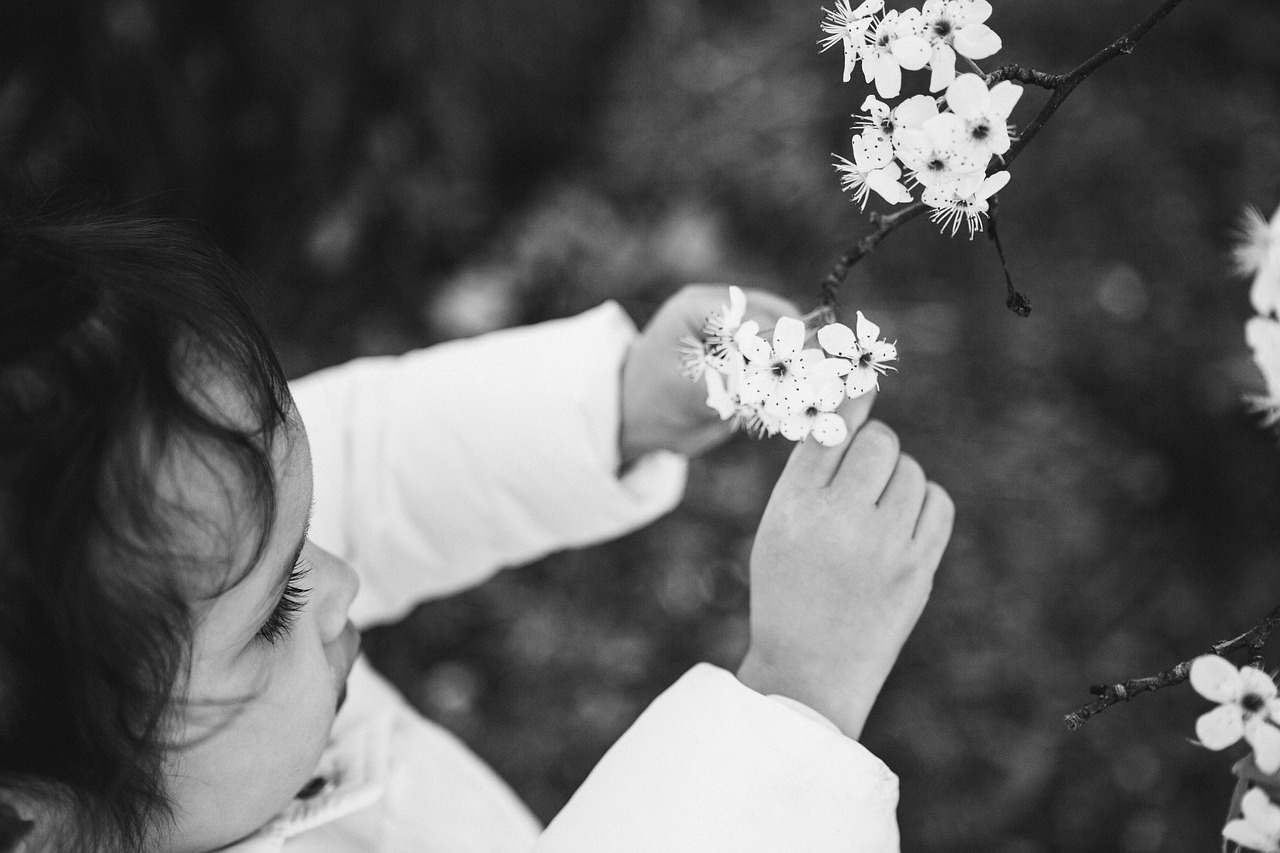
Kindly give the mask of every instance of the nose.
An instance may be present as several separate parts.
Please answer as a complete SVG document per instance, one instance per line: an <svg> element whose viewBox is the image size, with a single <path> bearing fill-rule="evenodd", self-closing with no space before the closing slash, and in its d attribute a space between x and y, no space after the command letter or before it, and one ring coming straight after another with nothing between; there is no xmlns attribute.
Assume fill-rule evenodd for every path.
<svg viewBox="0 0 1280 853"><path fill-rule="evenodd" d="M329 643L335 641L342 633L348 621L348 612L359 588L359 578L349 563L308 541L304 551L313 568L314 585L312 595L315 605L322 642Z"/></svg>

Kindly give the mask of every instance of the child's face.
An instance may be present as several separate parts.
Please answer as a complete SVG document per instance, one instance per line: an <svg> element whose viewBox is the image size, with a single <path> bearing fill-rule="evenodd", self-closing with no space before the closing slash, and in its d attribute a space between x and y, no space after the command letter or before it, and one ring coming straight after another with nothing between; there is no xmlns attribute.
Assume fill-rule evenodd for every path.
<svg viewBox="0 0 1280 853"><path fill-rule="evenodd" d="M358 651L359 637L346 615L359 583L351 566L306 541L301 563L310 573L294 582L298 590L310 590L287 631L270 641L262 634L285 591L308 519L312 498L312 470L307 435L296 418L274 444L273 461L277 492L277 513L262 555L244 579L215 598L197 605L191 672L178 718L177 747L171 752L166 780L177 807L177 826L164 847L180 853L212 850L246 836L271 819L312 777ZM177 454L166 485L185 506L197 509L205 521L193 528L194 543L213 560L240 557L240 567L252 557L248 520L242 516L249 501L237 502L219 479L195 453ZM236 400L227 389L215 389L211 396L219 403Z"/></svg>

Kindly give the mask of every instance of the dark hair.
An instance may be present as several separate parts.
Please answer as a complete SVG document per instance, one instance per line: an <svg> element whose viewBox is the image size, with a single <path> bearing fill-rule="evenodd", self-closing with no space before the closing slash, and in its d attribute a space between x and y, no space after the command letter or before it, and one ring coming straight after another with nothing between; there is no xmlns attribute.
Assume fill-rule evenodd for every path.
<svg viewBox="0 0 1280 853"><path fill-rule="evenodd" d="M190 559L173 535L180 508L156 494L158 467L176 442L193 442L230 460L258 514L260 554L276 508L271 458L272 438L292 407L282 369L248 303L244 275L197 230L175 222L96 215L62 219L0 218L0 853L25 831L19 813L56 816L57 828L36 825L35 833L60 850L142 850L150 833L173 816L162 777L166 715L190 658L192 573L176 570ZM249 400L255 422L249 429L220 418L201 397L198 381L204 368L230 378ZM217 582L232 585L242 576L229 569Z"/></svg>

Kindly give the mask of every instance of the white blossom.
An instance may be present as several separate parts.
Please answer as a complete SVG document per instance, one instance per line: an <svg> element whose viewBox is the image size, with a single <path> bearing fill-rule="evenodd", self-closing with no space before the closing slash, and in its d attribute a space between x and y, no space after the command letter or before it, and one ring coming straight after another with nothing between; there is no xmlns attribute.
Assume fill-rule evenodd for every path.
<svg viewBox="0 0 1280 853"><path fill-rule="evenodd" d="M883 98L896 98L901 92L902 69L919 70L929 61L930 51L927 41L916 33L918 10L910 9L901 15L895 10L887 12L868 33L866 42L860 52L865 80L869 83L874 80L877 93Z"/></svg>
<svg viewBox="0 0 1280 853"><path fill-rule="evenodd" d="M1277 853L1280 849L1280 807L1274 804L1263 790L1255 787L1246 792L1241 801L1242 816L1227 823L1222 832L1223 838L1246 848L1264 853Z"/></svg>
<svg viewBox="0 0 1280 853"><path fill-rule="evenodd" d="M879 340L880 327L867 319L860 310L857 314L856 332L846 325L838 323L831 324L818 331L818 339L823 348L833 356L849 360L850 368L846 378L846 392L849 398L856 398L878 387L878 376L890 369L896 369L885 363L896 359L897 353L895 344Z"/></svg>
<svg viewBox="0 0 1280 853"><path fill-rule="evenodd" d="M958 118L947 112L927 121L922 129L900 131L899 136L900 143L895 149L898 157L911 171L913 180L926 187L941 187L955 182L965 175L982 171L987 161L963 145L959 133ZM939 122L948 115L956 122Z"/></svg>
<svg viewBox="0 0 1280 853"><path fill-rule="evenodd" d="M825 51L837 44L842 44L844 55L843 82L849 82L860 53L866 41L866 33L873 20L872 16L883 9L883 0L865 0L854 10L848 0L837 0L835 10L823 9L827 16L822 25L822 31L827 34L819 43L821 51Z"/></svg>
<svg viewBox="0 0 1280 853"><path fill-rule="evenodd" d="M1233 252L1236 269L1243 275L1253 275L1250 298L1254 308L1260 315L1272 315L1280 313L1280 207L1268 223L1256 209L1249 207L1244 212L1240 226L1240 240Z"/></svg>
<svg viewBox="0 0 1280 853"><path fill-rule="evenodd" d="M894 159L893 147L889 141L880 136L865 131L852 139L853 161L836 155L835 167L840 174L841 185L844 190L853 193L853 199L864 211L869 197L869 191L873 190L887 201L894 204L912 201L911 193L899 182L903 172Z"/></svg>
<svg viewBox="0 0 1280 853"><path fill-rule="evenodd" d="M869 136L877 136L892 143L896 142L898 131L921 128L927 120L938 114L938 105L933 97L926 95L918 95L907 99L892 109L873 95L868 95L861 107L867 115L855 115L856 127Z"/></svg>
<svg viewBox="0 0 1280 853"><path fill-rule="evenodd" d="M963 144L973 147L987 157L1005 154L1011 146L1007 120L1024 90L1012 81L1003 81L988 89L984 78L976 74L962 74L947 88L946 99L950 111L962 124L958 131Z"/></svg>
<svg viewBox="0 0 1280 853"><path fill-rule="evenodd" d="M919 31L929 44L930 52L929 64L931 69L930 91L937 92L947 88L955 78L956 53L971 60L983 59L999 51L1002 46L999 36L984 23L992 12L991 4L985 0L925 0L919 19Z"/></svg>
<svg viewBox="0 0 1280 853"><path fill-rule="evenodd" d="M1006 171L1000 171L984 178L979 172L965 177L952 184L926 189L922 195L922 201L933 209L929 218L940 224L944 233L949 225L952 237L957 233L962 222L967 223L970 239L983 228L983 218L989 210L988 200L1008 183L1011 175Z"/></svg>
<svg viewBox="0 0 1280 853"><path fill-rule="evenodd" d="M809 401L809 391L806 386L812 382L840 375L847 367L847 363L826 357L821 350L814 348L805 349L806 328L802 320L782 316L776 323L771 345L755 334L739 334L738 344L747 361L739 395L745 404L757 405L780 418L795 413Z"/></svg>
<svg viewBox="0 0 1280 853"><path fill-rule="evenodd" d="M1234 744L1243 737L1253 749L1255 763L1263 773L1271 774L1280 769L1280 729L1272 724L1280 720L1280 701L1277 697L1277 687L1270 677L1260 670L1247 666L1238 669L1225 659L1215 655L1204 655L1193 660L1189 676L1192 686L1201 696L1218 703L1218 707L1200 716L1196 723L1196 733L1201 743L1210 750L1219 751Z"/></svg>
<svg viewBox="0 0 1280 853"><path fill-rule="evenodd" d="M718 311L709 315L704 323L701 338L687 336L679 340L682 373L692 379L701 378L707 370L716 371L723 368L727 356L736 349L734 338L742 323L746 308L746 294L737 286L729 286L730 301Z"/></svg>
<svg viewBox="0 0 1280 853"><path fill-rule="evenodd" d="M1259 411L1263 413L1265 425L1272 426L1280 422L1280 322L1267 317L1255 317L1246 322L1245 331L1246 342L1253 352L1253 358L1263 377L1266 387L1265 394L1251 396L1248 401Z"/></svg>
<svg viewBox="0 0 1280 853"><path fill-rule="evenodd" d="M847 425L843 417L836 413L837 408L845 398L845 384L838 378L829 378L806 386L807 399L802 401L797 411L782 418L779 431L787 438L794 441L802 441L811 435L823 446L835 446L843 442L848 434Z"/></svg>

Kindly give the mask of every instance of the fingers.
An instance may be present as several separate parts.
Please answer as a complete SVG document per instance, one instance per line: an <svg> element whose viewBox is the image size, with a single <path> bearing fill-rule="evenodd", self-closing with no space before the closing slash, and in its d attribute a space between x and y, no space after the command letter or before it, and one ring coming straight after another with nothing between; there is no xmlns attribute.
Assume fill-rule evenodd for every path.
<svg viewBox="0 0 1280 853"><path fill-rule="evenodd" d="M850 442L844 460L830 482L832 487L844 489L873 503L878 502L895 471L899 456L899 442L896 433L880 420L870 420L861 427Z"/></svg>
<svg viewBox="0 0 1280 853"><path fill-rule="evenodd" d="M879 499L878 506L887 511L889 519L898 519L901 523L914 530L926 496L926 479L923 469L915 459L904 453L898 456L897 462L889 481Z"/></svg>
<svg viewBox="0 0 1280 853"><path fill-rule="evenodd" d="M812 439L807 439L795 446L779 481L797 488L821 488L831 483L850 446L849 438L839 445L827 447ZM845 419L850 435L855 435L867 420L875 400L875 391L854 399L844 401L836 411Z"/></svg>
<svg viewBox="0 0 1280 853"><path fill-rule="evenodd" d="M955 515L954 503L946 491L936 483L928 482L923 504L914 532L913 538L929 549L936 551L939 558L951 536Z"/></svg>

